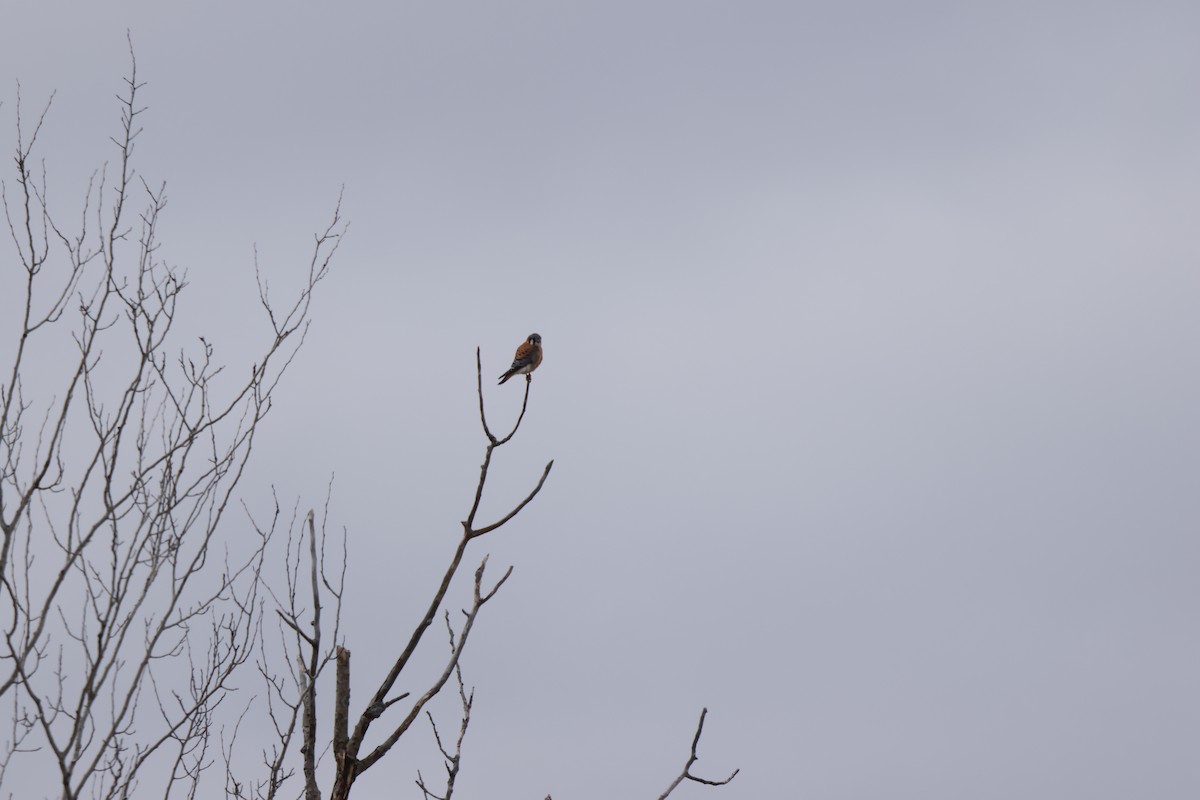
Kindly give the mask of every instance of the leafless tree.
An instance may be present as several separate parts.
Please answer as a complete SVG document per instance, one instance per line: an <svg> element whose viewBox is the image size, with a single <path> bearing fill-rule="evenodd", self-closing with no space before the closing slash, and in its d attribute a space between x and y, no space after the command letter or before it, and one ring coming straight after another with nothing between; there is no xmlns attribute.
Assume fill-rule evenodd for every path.
<svg viewBox="0 0 1200 800"><path fill-rule="evenodd" d="M133 158L144 107L131 47L131 68L122 93L114 162L92 175L78 220L72 224L50 202L49 179L35 152L50 105L29 126L17 89L15 179L1 185L12 255L4 264L5 334L13 334L0 382L0 699L12 710L12 722L0 747L0 791L19 763L40 776L41 789L66 797L130 797L149 780L164 785L166 794L193 795L210 763L214 715L229 693L231 676L251 657L260 629L266 535L234 546L218 537L281 377L305 337L313 291L326 275L344 227L339 212L317 237L297 296L283 306L271 301L261 280L260 297L270 332L241 377L223 373L207 340L181 343L173 328L187 275L161 258L157 230L168 199L163 186L152 186L135 172Z"/></svg>
<svg viewBox="0 0 1200 800"><path fill-rule="evenodd" d="M242 793L247 784L238 782L236 798L274 798L287 774L283 769L284 755L296 739L299 724L305 800L322 798L316 761L322 746L317 724L316 686L328 663L336 663L332 736L332 800L347 800L357 778L380 762L408 731L424 710L445 765L445 784L436 791L418 771L416 784L425 800L451 800L462 763L464 745L474 699L474 689L467 691L462 678L461 657L481 608L493 598L512 573L511 565L491 587L485 586L486 555L475 570L469 608L464 609L457 629L449 610L442 611L450 643L442 671L427 677L428 689L413 700L407 692L389 698L389 694L446 601L447 592L472 541L501 529L540 493L554 465L550 460L529 493L497 521L479 526L476 520L495 450L514 438L528 409L532 380L527 376L521 409L512 430L499 438L488 424L483 394L481 354L476 350L476 374L480 421L486 441L478 482L455 550L428 607L350 730L350 652L343 645L323 643L324 609L329 606L335 632L340 624L343 577L331 582L327 577L324 528L318 536L311 511L304 522L309 548L308 587L301 588L294 576L300 575L299 558L291 562L287 596L280 613L281 629L292 633L288 661L297 665L291 676L292 692L275 676L263 671L276 705L284 710L276 727L278 739L263 756L268 775L250 792ZM451 676L455 675L462 712L453 751L449 749L426 705L442 691ZM684 780L715 786L732 782L737 770L723 780L708 780L691 773L707 710L703 710L693 739L690 756L683 769L659 799L668 797ZM385 729L382 739L368 750L367 733L377 721ZM406 712L389 722L382 722L391 706L407 700ZM303 595L308 603L302 610L296 600Z"/></svg>
<svg viewBox="0 0 1200 800"><path fill-rule="evenodd" d="M554 464L549 461L527 495L495 521L477 521L495 450L514 438L528 409L532 382L527 378L520 414L507 436L493 434L485 414L481 353L476 351L478 410L486 442L479 478L455 547L426 607L406 639L399 639L367 702L351 712L351 654L341 630L347 556L346 535L328 536L328 512L283 513L277 500L270 518L257 519L246 507L237 537L226 537L237 489L280 381L306 337L313 297L345 232L339 202L328 225L317 234L299 286L289 302L272 301L264 279L258 281L266 335L241 377L219 365L208 340L183 340L175 325L187 275L160 256L157 230L167 203L164 185L153 187L137 174L132 161L144 109L132 46L130 71L122 92L114 161L93 175L73 226L50 201L50 182L36 150L50 104L29 125L17 93L15 179L0 184L13 258L1 265L0 323L13 344L0 343L0 698L12 721L0 730L0 792L28 794L31 774L45 797L210 796L213 781L238 800L296 797L348 800L358 777L379 764L424 714L445 764L445 783L436 788L418 772L417 787L426 800L451 800L461 765L475 691L463 683L462 656L477 618L513 572L487 580L488 557L479 558L461 616L450 612L448 593L472 542L505 527L541 492ZM412 674L412 658L439 616L450 641L441 668L423 678ZM427 706L454 676L462 711L456 740L444 739ZM246 719L264 720L273 733L258 763L247 767L237 737ZM233 696L235 675L255 676L263 691L249 701ZM664 796L685 780L720 785L691 774L705 714L701 716L686 767ZM425 690L418 696L393 691L401 674Z"/></svg>
<svg viewBox="0 0 1200 800"><path fill-rule="evenodd" d="M324 532L318 535L311 511L300 535L309 541L308 586L300 586L299 548L288 548L298 556L289 562L288 582L278 615L281 632L290 633L287 662L296 665L286 677L274 673L263 660L259 666L268 687L277 739L263 756L267 776L255 782L229 779L228 792L238 798L274 798L292 773L286 769L288 749L299 746L305 800L321 798L317 764L322 747L318 723L317 686L328 664L335 663L332 736L332 799L348 798L357 778L380 762L412 726L453 675L457 675L464 713L455 755L445 750L435 724L434 735L448 762L448 783L443 796L449 798L456 777L473 694L467 695L461 682L460 659L479 614L513 572L511 566L491 585L484 581L488 558L483 556L474 572L472 596L456 628L449 611L442 612L449 635L449 652L443 669L428 678L428 688L414 699L406 692L391 697L392 690L442 609L452 582L461 567L469 543L506 525L540 492L554 464L550 461L528 495L497 521L481 525L476 522L494 451L513 439L527 410L531 383L527 379L521 412L512 430L501 438L490 432L483 402L481 356L477 349L477 386L481 421L487 442L473 501L462 524L462 534L424 614L419 618L406 641L399 641L390 668L379 678L376 690L350 725L350 651L338 641L343 580L330 581L324 555ZM388 710L407 699L404 713L389 720ZM377 721L385 730L374 742L367 736ZM328 623L335 630L332 641L322 633ZM260 535L269 538L270 529L260 528ZM422 780L422 791L433 796Z"/></svg>

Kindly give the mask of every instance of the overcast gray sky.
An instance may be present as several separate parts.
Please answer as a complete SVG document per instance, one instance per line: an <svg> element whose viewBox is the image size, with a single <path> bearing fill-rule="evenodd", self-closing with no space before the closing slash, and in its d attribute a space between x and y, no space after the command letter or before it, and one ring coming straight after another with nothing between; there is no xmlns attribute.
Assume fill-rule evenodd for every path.
<svg viewBox="0 0 1200 800"><path fill-rule="evenodd" d="M335 473L331 519L350 530L349 644L358 699L366 696L442 570L470 501L483 448L473 397L475 345L482 346L486 377L500 374L527 333L542 333L546 350L521 435L497 455L484 513L503 513L555 458L544 492L509 529L478 544L515 575L481 620L464 666L479 692L459 787L463 797L587 799L658 796L682 764L700 707L710 708L698 771L715 777L742 768L729 788L680 787L679 798L1195 798L1200 791L1200 225L1200 6L1192 2L668 2L12 3L0 32L4 148L11 147L15 78L30 108L57 90L41 148L65 208L111 148L130 29L149 108L137 153L142 174L169 184L162 256L190 272L185 322L237 366L267 329L254 314L253 247L279 290L299 282L310 243L344 187L350 233L317 300L314 328L260 440L245 498L265 504L268 489L318 505ZM403 758L367 774L356 789L365 798L416 797L415 768L437 769L432 742L415 736ZM522 387L485 383L496 423L515 415Z"/></svg>

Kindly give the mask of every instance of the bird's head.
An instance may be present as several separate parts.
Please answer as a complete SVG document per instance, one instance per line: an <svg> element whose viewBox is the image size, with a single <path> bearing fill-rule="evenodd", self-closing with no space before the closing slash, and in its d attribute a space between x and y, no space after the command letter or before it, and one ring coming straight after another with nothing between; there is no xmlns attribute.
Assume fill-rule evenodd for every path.
<svg viewBox="0 0 1200 800"><path fill-rule="evenodd" d="M527 338L527 342L532 345L538 345L540 346L542 338L539 333L533 333Z"/></svg>

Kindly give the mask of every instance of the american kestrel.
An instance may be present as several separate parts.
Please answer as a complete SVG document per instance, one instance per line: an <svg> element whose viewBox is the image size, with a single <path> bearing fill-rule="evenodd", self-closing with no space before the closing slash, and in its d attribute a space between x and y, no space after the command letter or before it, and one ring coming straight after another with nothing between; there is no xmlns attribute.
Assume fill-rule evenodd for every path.
<svg viewBox="0 0 1200 800"><path fill-rule="evenodd" d="M517 349L511 366L505 373L500 376L498 385L504 383L514 375L521 374L528 376L541 364L543 356L541 335L533 332Z"/></svg>

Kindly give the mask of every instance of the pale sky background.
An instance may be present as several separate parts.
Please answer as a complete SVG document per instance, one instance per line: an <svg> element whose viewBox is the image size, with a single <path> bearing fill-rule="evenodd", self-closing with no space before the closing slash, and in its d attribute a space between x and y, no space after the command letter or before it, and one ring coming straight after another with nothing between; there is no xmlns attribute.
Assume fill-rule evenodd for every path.
<svg viewBox="0 0 1200 800"><path fill-rule="evenodd" d="M266 504L270 491L317 506L333 473L332 521L349 529L352 588L347 607L357 714L441 575L470 502L484 446L474 405L474 347L482 346L487 396L497 428L516 413L521 385L492 386L525 335L542 333L546 352L521 434L497 455L483 515L504 513L556 459L544 492L511 526L468 551L516 571L480 621L463 663L478 696L456 797L576 800L658 796L682 765L701 706L710 710L696 771L714 778L742 768L728 788L680 787L678 798L1191 799L1200 793L1200 11L1196 2L952 2L66 3L11 3L0 27L1 137L10 154L16 79L30 108L57 91L41 147L63 208L74 215L85 177L110 154L130 29L149 108L137 153L141 174L169 185L161 255L191 275L182 324L217 345L217 357L241 370L267 329L254 312L253 245L279 292L300 281L310 244L343 187L350 232L318 297L308 344L286 379L243 488L248 504ZM399 757L364 776L355 798L418 797L414 771L439 772L431 738L420 729ZM450 696L437 709L450 728L457 710Z"/></svg>

